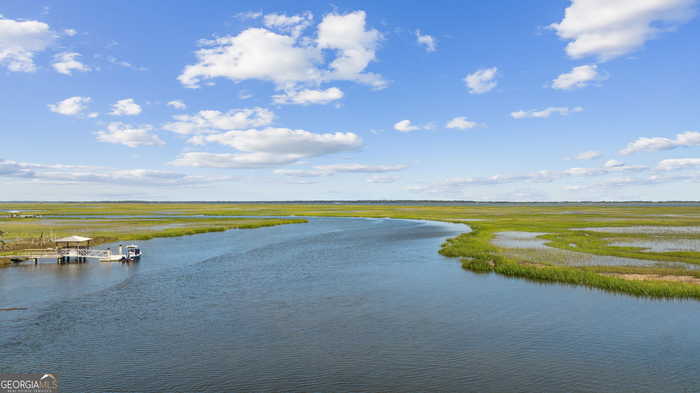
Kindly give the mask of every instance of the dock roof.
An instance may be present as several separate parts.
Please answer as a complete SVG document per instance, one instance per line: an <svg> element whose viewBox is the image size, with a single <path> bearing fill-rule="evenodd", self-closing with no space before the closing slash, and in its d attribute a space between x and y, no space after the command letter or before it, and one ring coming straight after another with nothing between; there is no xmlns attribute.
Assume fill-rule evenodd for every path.
<svg viewBox="0 0 700 393"><path fill-rule="evenodd" d="M63 238L59 239L56 239L55 242L86 242L94 239L86 237L78 236L70 236L68 237Z"/></svg>

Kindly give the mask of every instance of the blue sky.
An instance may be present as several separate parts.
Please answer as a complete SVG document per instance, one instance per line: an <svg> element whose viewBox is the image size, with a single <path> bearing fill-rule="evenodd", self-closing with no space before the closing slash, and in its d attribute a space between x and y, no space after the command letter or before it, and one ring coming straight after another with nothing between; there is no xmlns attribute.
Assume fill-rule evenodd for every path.
<svg viewBox="0 0 700 393"><path fill-rule="evenodd" d="M0 153L0 200L103 200L118 199L185 200L435 199L546 201L567 200L696 200L700 192L700 75L700 33L695 0L602 0L461 2L279 2L174 2L60 1L44 2L5 0L0 5L0 112L2 139Z"/></svg>

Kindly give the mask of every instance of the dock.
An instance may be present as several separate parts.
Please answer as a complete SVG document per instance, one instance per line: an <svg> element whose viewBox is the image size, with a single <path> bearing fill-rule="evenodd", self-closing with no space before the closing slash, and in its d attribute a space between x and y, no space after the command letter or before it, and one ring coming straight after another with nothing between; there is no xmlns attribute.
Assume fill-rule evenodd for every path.
<svg viewBox="0 0 700 393"><path fill-rule="evenodd" d="M88 258L97 259L101 261L121 261L123 255L119 254L113 254L111 250L99 249L94 249L90 247L90 242L94 239L80 236L72 236L55 240L56 247L52 248L38 249L27 249L15 252L13 255L4 255L1 257L16 261L22 261L33 260L35 264L41 259L55 259L59 264L68 263L72 260L79 263L86 262Z"/></svg>

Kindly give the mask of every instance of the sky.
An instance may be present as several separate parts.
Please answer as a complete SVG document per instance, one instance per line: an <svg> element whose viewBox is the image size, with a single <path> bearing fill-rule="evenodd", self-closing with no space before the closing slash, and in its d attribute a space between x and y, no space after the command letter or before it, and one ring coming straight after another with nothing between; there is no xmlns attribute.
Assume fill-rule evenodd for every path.
<svg viewBox="0 0 700 393"><path fill-rule="evenodd" d="M494 201L557 201L698 200L700 185L700 31L697 0L383 1L305 2L279 1L51 1L1 0L0 13L0 200L192 200L231 201L415 199Z"/></svg>

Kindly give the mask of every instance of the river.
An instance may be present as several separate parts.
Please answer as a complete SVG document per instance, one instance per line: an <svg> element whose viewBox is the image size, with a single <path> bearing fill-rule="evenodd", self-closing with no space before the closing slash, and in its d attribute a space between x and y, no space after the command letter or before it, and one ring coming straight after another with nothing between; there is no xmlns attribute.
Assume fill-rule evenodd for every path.
<svg viewBox="0 0 700 393"><path fill-rule="evenodd" d="M23 307L27 310L0 311L0 373L57 373L64 392L186 392L622 392L700 392L700 302L653 300L564 285L543 284L462 270L459 263L436 253L444 240L467 230L467 225L388 219L311 218L310 223L141 241L144 256L139 263L28 264L0 269L0 307Z"/></svg>

